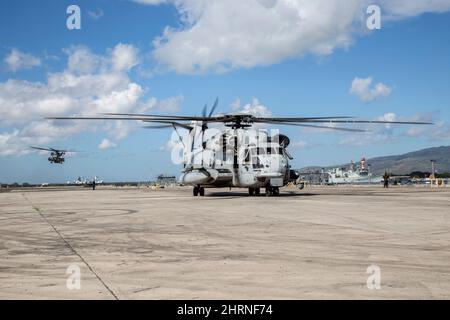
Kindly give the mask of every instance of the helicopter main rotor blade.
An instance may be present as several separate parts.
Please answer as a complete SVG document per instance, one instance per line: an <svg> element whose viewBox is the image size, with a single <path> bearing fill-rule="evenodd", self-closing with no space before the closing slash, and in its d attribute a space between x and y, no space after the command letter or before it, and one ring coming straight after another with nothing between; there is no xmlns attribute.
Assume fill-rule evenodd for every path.
<svg viewBox="0 0 450 320"><path fill-rule="evenodd" d="M92 117L47 117L44 119L51 120L99 120L97 121L105 120L136 121L141 121L152 120L159 121L157 120L166 121L200 121L211 120L210 118L204 117L181 117L169 116L161 117L163 116L155 117L136 115L124 115L126 116L103 117L98 116Z"/></svg>
<svg viewBox="0 0 450 320"><path fill-rule="evenodd" d="M158 120L145 120L142 122L151 123L157 123L166 124L170 126L171 127L175 126L183 128L187 130L192 130L193 128L192 126L182 123L172 121ZM153 127L155 127L154 125Z"/></svg>
<svg viewBox="0 0 450 320"><path fill-rule="evenodd" d="M249 118L269 120L280 121L299 121L322 120L345 119L351 119L355 117L344 116L326 117L299 117L285 118L287 117L279 118L259 118L254 116L250 114L228 114L212 117L212 113L217 109L218 99L217 99L208 117L204 116L203 117L193 116L162 115L146 114L119 113L106 113L103 115L107 115L121 117L132 117L132 119L141 118L154 118L170 120L202 121L213 120L221 121L224 120L231 121L235 119L242 118ZM118 119L123 120L122 118L106 118L109 119ZM49 119L55 119L54 117ZM67 117L63 117L64 119Z"/></svg>
<svg viewBox="0 0 450 320"><path fill-rule="evenodd" d="M320 129L324 129L340 131L355 132L367 132L367 130L357 129L346 128L338 127L332 127L326 126L314 125L295 123L287 123L271 121L258 121L258 123L267 123L271 124L280 125L295 126L313 128Z"/></svg>
<svg viewBox="0 0 450 320"><path fill-rule="evenodd" d="M217 97L213 106L208 116L210 119L211 117L218 105L218 97Z"/></svg>
<svg viewBox="0 0 450 320"><path fill-rule="evenodd" d="M38 147L30 146L30 148L38 150L47 151L52 151L52 149Z"/></svg>
<svg viewBox="0 0 450 320"><path fill-rule="evenodd" d="M255 117L255 119L269 120L278 121L291 121L295 122L299 121L301 122L305 121L320 120L325 120L346 119L353 119L356 117L346 116L329 116L325 117Z"/></svg>
<svg viewBox="0 0 450 320"><path fill-rule="evenodd" d="M407 121L391 121L369 120L319 120L312 120L306 122L317 123L331 123L352 124L391 124L410 125L434 125L434 123L430 122Z"/></svg>
<svg viewBox="0 0 450 320"><path fill-rule="evenodd" d="M173 128L173 125L168 124L166 125L160 125L148 126L144 126L140 128L149 129L158 129Z"/></svg>
<svg viewBox="0 0 450 320"><path fill-rule="evenodd" d="M50 152L63 153L77 153L82 152L84 151L70 150L64 150L48 147L50 148L45 148L30 146L30 148L38 150L46 151Z"/></svg>
<svg viewBox="0 0 450 320"><path fill-rule="evenodd" d="M408 121L392 121L370 120L352 120L355 118L349 117L315 117L293 118L274 118L256 117L252 115L237 114L216 116L217 117L199 117L177 116L159 116L132 114L111 114L113 117L48 117L45 119L58 120L108 120L143 121L147 122L156 121L164 121L168 122L179 121L202 121L205 123L212 123L216 122L221 123L230 123L234 122L239 123L250 123L257 122L261 123L265 122L267 123L274 122L274 124L291 123L330 123L353 124L389 124L412 125L433 125L434 123L430 122Z"/></svg>

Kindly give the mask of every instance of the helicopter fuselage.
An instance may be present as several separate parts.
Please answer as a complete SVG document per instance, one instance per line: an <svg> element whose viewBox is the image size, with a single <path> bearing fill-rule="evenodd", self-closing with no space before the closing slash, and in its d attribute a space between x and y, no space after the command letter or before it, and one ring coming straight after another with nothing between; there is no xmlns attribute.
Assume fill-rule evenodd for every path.
<svg viewBox="0 0 450 320"><path fill-rule="evenodd" d="M287 145L283 144L287 137L279 134L272 135L266 130L246 128L235 128L217 132L216 134L202 143L197 150L185 153L186 166L179 180L181 184L202 187L230 187L256 189L263 188L277 188L286 185L290 179L289 155L286 149ZM284 141L280 141L279 137L283 137ZM193 139L194 133L190 137Z"/></svg>
<svg viewBox="0 0 450 320"><path fill-rule="evenodd" d="M48 160L50 163L63 164L65 160L64 157L64 153L58 152L51 152L50 157L49 156Z"/></svg>

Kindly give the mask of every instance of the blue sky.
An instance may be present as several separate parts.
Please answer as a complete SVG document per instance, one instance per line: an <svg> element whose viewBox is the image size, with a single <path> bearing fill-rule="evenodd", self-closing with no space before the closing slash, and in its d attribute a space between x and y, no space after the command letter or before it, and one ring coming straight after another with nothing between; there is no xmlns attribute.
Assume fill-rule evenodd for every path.
<svg viewBox="0 0 450 320"><path fill-rule="evenodd" d="M124 0L91 0L84 1L1 1L0 6L0 182L59 182L97 175L106 180L150 180L160 173L177 174L180 168L171 163L170 152L163 148L172 135L170 130L142 130L137 123L125 126L95 125L74 127L69 124L45 123L44 115L72 115L112 109L117 111L199 114L205 103L212 104L218 95L220 100L219 112L231 112L246 109L267 112L276 116L329 116L350 115L367 119L432 120L438 125L429 128L409 127L371 127L371 132L362 134L313 131L294 128L280 128L292 138L293 167L337 164L360 158L403 153L423 148L450 144L450 1L437 1L431 5L410 6L415 1L372 1L382 6L382 30L368 31L358 19L366 19L365 1L348 1L359 4L318 10L303 0L289 6L282 0L249 0L238 14L220 7L201 0L183 0L176 7L172 2L145 4ZM46 156L26 149L30 145L52 146L84 151L69 158L63 166L51 165ZM66 9L72 3L81 7L82 30L68 30ZM298 25L293 12L306 17L304 24ZM319 22L330 14L333 21ZM98 148L104 139L106 148ZM224 23L217 21L223 15ZM154 41L163 36L163 42Z"/></svg>

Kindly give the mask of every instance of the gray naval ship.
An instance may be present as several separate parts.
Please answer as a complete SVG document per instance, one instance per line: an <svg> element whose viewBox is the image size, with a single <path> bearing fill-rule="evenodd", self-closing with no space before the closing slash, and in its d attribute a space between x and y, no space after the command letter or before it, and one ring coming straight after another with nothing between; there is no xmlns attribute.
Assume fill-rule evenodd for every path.
<svg viewBox="0 0 450 320"><path fill-rule="evenodd" d="M334 168L325 172L325 176L328 184L377 184L383 182L383 177L379 176L374 176L370 171L370 165L366 165L366 159L362 158L359 165L356 164L352 161L349 168L342 167Z"/></svg>

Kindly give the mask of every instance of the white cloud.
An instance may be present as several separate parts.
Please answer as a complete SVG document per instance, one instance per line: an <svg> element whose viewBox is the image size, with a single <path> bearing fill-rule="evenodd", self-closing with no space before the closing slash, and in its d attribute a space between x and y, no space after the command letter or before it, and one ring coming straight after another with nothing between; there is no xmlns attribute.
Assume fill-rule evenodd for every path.
<svg viewBox="0 0 450 320"><path fill-rule="evenodd" d="M376 119L377 121L381 121L392 122L398 121L397 116L396 114L392 112L388 112L381 116ZM392 125L390 124L384 124L384 127L387 129L391 129Z"/></svg>
<svg viewBox="0 0 450 320"><path fill-rule="evenodd" d="M104 150L113 148L117 147L117 144L113 142L108 139L103 139L99 145L98 144L98 148Z"/></svg>
<svg viewBox="0 0 450 320"><path fill-rule="evenodd" d="M113 69L119 71L128 71L139 63L138 54L138 50L134 46L126 44L118 43L112 51L111 55L112 55L111 59L112 61Z"/></svg>
<svg viewBox="0 0 450 320"><path fill-rule="evenodd" d="M230 108L233 110L231 111L237 111L241 106L241 102L239 97L238 97L230 104Z"/></svg>
<svg viewBox="0 0 450 320"><path fill-rule="evenodd" d="M441 140L445 140L445 129L439 129L435 126L427 125L409 125L404 128L404 125L380 124L359 125L358 128L367 130L367 132L345 136L338 144L356 146L367 146L373 144L397 140L402 137L409 137L416 138L420 136L426 137L430 139L434 137L440 136ZM396 122L394 121L432 122L432 118L431 114L417 115L410 117L400 117L396 114L392 112L388 112L376 118L374 120Z"/></svg>
<svg viewBox="0 0 450 320"><path fill-rule="evenodd" d="M139 50L132 45L119 43L113 48L109 50L109 54L105 56L98 55L91 52L87 47L81 46L73 46L69 49L65 49L64 52L69 55L68 62L68 71L77 75L88 74L99 72L106 73L107 71L116 72L124 72L128 71L139 64Z"/></svg>
<svg viewBox="0 0 450 320"><path fill-rule="evenodd" d="M29 153L27 146L32 145L47 145L54 141L66 139L77 133L85 132L106 131L113 139L123 139L137 126L132 122L57 121L43 120L47 116L90 116L110 112L124 113L139 112L145 112L155 107L168 112L175 110L183 100L179 97L175 97L159 100L153 97L145 97L148 89L130 80L127 72L136 62L134 55L135 51L131 46L120 44L103 56L94 54L88 49L84 47L74 47L66 50L68 56L66 69L60 72L50 73L47 78L46 82L33 82L11 79L0 83L0 151L0 156Z"/></svg>
<svg viewBox="0 0 450 320"><path fill-rule="evenodd" d="M424 126L414 126L404 131L403 135L407 137L420 138L425 138L433 142L438 141L450 141L450 124L445 121L437 121L434 125ZM408 120L413 121L433 122L433 114L418 114ZM438 114L434 115L439 118Z"/></svg>
<svg viewBox="0 0 450 320"><path fill-rule="evenodd" d="M261 104L257 98L253 98L251 102L241 107L242 108L238 108L235 110L239 113L250 114L259 117L271 117L272 113L265 105Z"/></svg>
<svg viewBox="0 0 450 320"><path fill-rule="evenodd" d="M177 142L172 139L169 139L165 144L160 146L159 149L160 151L171 152L172 152L177 145ZM182 135L183 141L187 141L187 134L184 134Z"/></svg>
<svg viewBox="0 0 450 320"><path fill-rule="evenodd" d="M428 133L430 140L435 141L437 140L446 141L450 142L450 123L443 121L439 121Z"/></svg>
<svg viewBox="0 0 450 320"><path fill-rule="evenodd" d="M450 10L450 2L446 0L349 0L345 1L333 0L214 0L134 0L139 3L153 5L167 2L173 4L178 11L181 27L167 27L162 35L154 40L153 55L161 67L181 73L224 72L231 69L268 65L310 54L318 56L327 56L339 48L349 48L357 35L368 33L365 22L367 17L366 10L369 4L378 4L382 7L383 21L392 21L419 15L425 12L444 12Z"/></svg>
<svg viewBox="0 0 450 320"><path fill-rule="evenodd" d="M9 54L5 57L4 62L6 66L9 71L16 72L22 69L28 69L39 66L42 64L41 60L33 55L22 52L14 47Z"/></svg>
<svg viewBox="0 0 450 320"><path fill-rule="evenodd" d="M103 10L99 9L98 10L92 11L88 10L87 12L89 16L95 20L97 20L104 16L104 14Z"/></svg>
<svg viewBox="0 0 450 320"><path fill-rule="evenodd" d="M369 102L373 101L382 97L386 97L390 95L392 91L388 86L380 82L373 86L371 86L373 81L373 77L363 78L356 78L352 82L350 90L351 94L355 95L365 102Z"/></svg>
<svg viewBox="0 0 450 320"><path fill-rule="evenodd" d="M415 126L410 128L405 132L405 134L406 136L411 137L418 137L422 135L426 132L427 129L425 127L421 127Z"/></svg>
<svg viewBox="0 0 450 320"><path fill-rule="evenodd" d="M380 0L374 2L378 2L382 6L383 10L386 14L385 20L397 20L401 19L415 16L419 15L423 13L442 13L448 11L450 8L450 2L446 0Z"/></svg>
<svg viewBox="0 0 450 320"><path fill-rule="evenodd" d="M420 138L427 139L432 142L450 140L450 124L442 121L434 125L408 125L374 124L370 124L357 126L357 128L368 130L367 132L347 136L340 141L339 143L343 145L362 146L367 146L372 144L381 143L397 140L401 138ZM424 122L433 122L433 118L432 114L418 114L407 117L400 117L394 113L390 112L373 119L380 121L401 121Z"/></svg>
<svg viewBox="0 0 450 320"><path fill-rule="evenodd" d="M74 74L89 74L94 72L99 69L103 62L103 57L93 54L87 47L81 46L73 46L70 48L62 50L68 55L67 71Z"/></svg>
<svg viewBox="0 0 450 320"><path fill-rule="evenodd" d="M171 113L175 113L179 111L184 98L182 95L178 95L180 96L170 97L165 99L161 99L161 100L156 102L152 107L152 109L154 109L158 110L162 112Z"/></svg>
<svg viewBox="0 0 450 320"><path fill-rule="evenodd" d="M249 114L258 117L272 117L272 113L270 109L259 101L257 98L253 97L250 103L244 104L246 105L241 105L241 102L240 98L236 98L236 100L229 105L232 109L233 113ZM254 123L254 128L265 128L268 126L265 124ZM218 126L219 129L222 126Z"/></svg>

